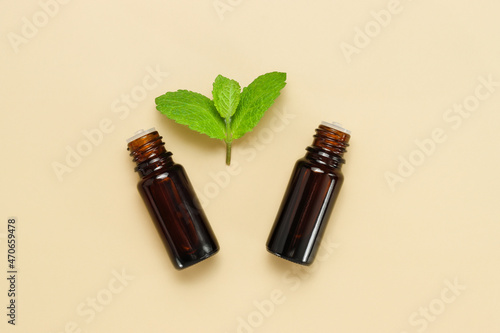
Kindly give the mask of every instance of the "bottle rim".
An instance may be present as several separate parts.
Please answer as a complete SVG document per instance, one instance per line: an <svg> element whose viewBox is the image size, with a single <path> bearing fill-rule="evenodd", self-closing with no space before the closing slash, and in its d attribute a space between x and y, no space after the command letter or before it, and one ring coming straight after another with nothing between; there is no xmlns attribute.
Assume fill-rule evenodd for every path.
<svg viewBox="0 0 500 333"><path fill-rule="evenodd" d="M127 144L141 137L156 131L156 130L154 127L147 130L141 129L136 132L133 136L127 139L126 140Z"/></svg>
<svg viewBox="0 0 500 333"><path fill-rule="evenodd" d="M351 131L341 126L343 125L337 122L330 122L322 121L321 124L328 127L335 129L349 135L351 134Z"/></svg>

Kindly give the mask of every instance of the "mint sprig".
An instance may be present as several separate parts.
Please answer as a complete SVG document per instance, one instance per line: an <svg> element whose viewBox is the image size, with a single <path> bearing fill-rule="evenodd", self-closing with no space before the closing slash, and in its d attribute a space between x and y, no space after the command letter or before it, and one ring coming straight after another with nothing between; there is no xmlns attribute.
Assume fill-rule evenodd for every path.
<svg viewBox="0 0 500 333"><path fill-rule="evenodd" d="M169 92L156 98L157 110L176 122L187 126L191 129L207 135L212 138L223 140L226 145L226 164L230 166L232 142L253 129L264 115L265 111L269 109L280 94L281 89L286 85L286 73L272 72L260 76L241 91L239 83L220 75L214 80L212 93L213 101L201 94L185 90L179 90L175 92Z"/></svg>

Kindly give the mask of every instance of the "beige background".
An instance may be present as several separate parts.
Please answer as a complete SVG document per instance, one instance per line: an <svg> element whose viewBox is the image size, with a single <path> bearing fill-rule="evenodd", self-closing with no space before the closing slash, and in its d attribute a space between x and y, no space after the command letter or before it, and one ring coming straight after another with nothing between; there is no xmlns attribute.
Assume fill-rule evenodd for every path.
<svg viewBox="0 0 500 333"><path fill-rule="evenodd" d="M486 88L479 78L500 82L499 3L494 1L356 1L319 1L313 2L224 0L184 1L61 1L42 0L52 15L45 15L39 1L1 2L0 104L2 149L0 206L1 332L381 332L498 332L500 328L499 156L500 86ZM353 132L344 172L346 180L328 228L320 260L306 270L268 254L264 246L295 160L302 156L321 120L341 122ZM135 187L138 180L124 140L141 127L159 129L176 160L187 169L221 245L221 252L210 260L181 272L174 270ZM224 166L224 145L170 121L156 111L153 99L164 92L184 88L210 95L213 79L220 73L247 85L257 76L273 70L288 72L288 83L278 101L253 131L235 143L232 174ZM18 217L18 326L6 325L6 217ZM58 180L52 164L66 164L67 147L88 153ZM84 134L103 125L107 131L89 147ZM465 102L475 111L464 117L447 110ZM392 15L379 25L372 14L390 8ZM358 51L347 57L340 49L348 43ZM403 169L401 159L410 159L419 166ZM427 143L428 156L420 151L415 141ZM366 27L371 35L369 43L358 35ZM405 181L388 184L386 173ZM124 273L128 279L121 282L114 277ZM429 144L436 130L438 143ZM92 299L98 299L95 311L91 306ZM156 81L148 72L157 71Z"/></svg>

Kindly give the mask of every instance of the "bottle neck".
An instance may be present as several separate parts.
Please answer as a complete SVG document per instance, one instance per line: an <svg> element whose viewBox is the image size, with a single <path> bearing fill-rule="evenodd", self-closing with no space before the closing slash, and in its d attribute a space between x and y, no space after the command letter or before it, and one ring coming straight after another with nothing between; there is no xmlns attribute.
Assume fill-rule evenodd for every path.
<svg viewBox="0 0 500 333"><path fill-rule="evenodd" d="M168 167L172 166L174 163L171 157L172 153L168 151L164 148L165 143L161 140L162 138L157 131L153 131L137 138L129 142L127 150L129 150L134 162L138 165L135 167L135 171L143 178L154 173L158 173Z"/></svg>
<svg viewBox="0 0 500 333"><path fill-rule="evenodd" d="M339 169L345 162L343 156L349 145L350 134L344 132L334 128L322 124L316 129L316 133L312 145L306 148L307 152L305 158L312 162L332 168Z"/></svg>

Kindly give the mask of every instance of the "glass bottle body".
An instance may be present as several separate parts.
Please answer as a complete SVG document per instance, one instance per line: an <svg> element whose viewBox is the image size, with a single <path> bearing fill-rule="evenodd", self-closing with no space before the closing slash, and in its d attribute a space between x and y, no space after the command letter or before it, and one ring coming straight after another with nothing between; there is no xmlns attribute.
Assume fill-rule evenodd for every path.
<svg viewBox="0 0 500 333"><path fill-rule="evenodd" d="M321 124L317 131L313 145L307 148L307 154L296 162L289 183L267 242L268 251L280 257L301 265L309 265L313 262L344 179L340 166L344 161L342 157L350 137L349 132L342 132Z"/></svg>
<svg viewBox="0 0 500 333"><path fill-rule="evenodd" d="M163 147L163 143L156 143L135 155L151 154L148 158L138 158L138 165L136 169L142 177L138 185L138 190L144 201L166 248L173 264L176 269L186 268L214 255L219 249L218 243L206 216L201 206L184 168L179 164L174 163L171 157L171 153L166 151ZM140 146L144 147L147 143L140 142L130 148L132 141L129 145L129 149L133 151L135 147ZM162 138L156 132L152 132L153 138L148 139L154 141ZM152 150L158 150L154 153L150 154Z"/></svg>

